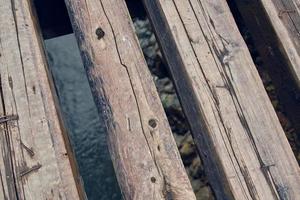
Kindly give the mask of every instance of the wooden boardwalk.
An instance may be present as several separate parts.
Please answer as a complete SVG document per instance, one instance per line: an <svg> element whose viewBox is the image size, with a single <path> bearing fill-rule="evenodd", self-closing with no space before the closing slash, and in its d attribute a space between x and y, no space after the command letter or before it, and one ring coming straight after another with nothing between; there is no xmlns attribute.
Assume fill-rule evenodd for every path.
<svg viewBox="0 0 300 200"><path fill-rule="evenodd" d="M222 0L143 0L145 7L152 22L191 128L211 185L217 199L232 199L295 200L300 199L300 176L299 167L259 76L246 45L238 29L226 1ZM124 0L65 0L98 111L104 113L108 134L108 143L115 170L124 199L145 200L171 199L178 200L192 200L196 199L186 173L151 76L141 50ZM86 199L66 131L63 126L51 76L48 71L38 27L32 7L27 0L12 1L0 0L0 127L0 199L9 200ZM299 64L297 28L300 24L297 12L296 0L287 0L284 5L285 12L276 0L260 0L274 30L274 34L285 56L284 60L297 83L299 72Z"/></svg>
<svg viewBox="0 0 300 200"><path fill-rule="evenodd" d="M168 63L186 114L191 126L197 144L217 199L300 199L300 184L299 167L277 117L267 95L248 50L238 30L226 1L216 0L165 1L161 0L151 1L143 0L151 19Z"/></svg>

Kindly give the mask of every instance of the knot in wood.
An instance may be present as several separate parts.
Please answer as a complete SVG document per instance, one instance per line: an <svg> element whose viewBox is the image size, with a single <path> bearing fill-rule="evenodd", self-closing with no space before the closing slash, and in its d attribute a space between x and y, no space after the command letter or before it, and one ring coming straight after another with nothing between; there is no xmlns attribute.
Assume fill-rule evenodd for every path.
<svg viewBox="0 0 300 200"><path fill-rule="evenodd" d="M105 36L105 33L102 28L99 27L95 30L97 31L95 32L99 41L101 39Z"/></svg>

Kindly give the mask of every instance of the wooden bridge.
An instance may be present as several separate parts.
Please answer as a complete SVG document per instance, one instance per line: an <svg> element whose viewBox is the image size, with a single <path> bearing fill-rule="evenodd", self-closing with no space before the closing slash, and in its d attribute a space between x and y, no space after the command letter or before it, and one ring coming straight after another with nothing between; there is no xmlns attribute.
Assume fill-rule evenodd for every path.
<svg viewBox="0 0 300 200"><path fill-rule="evenodd" d="M151 20L169 68L203 162L216 199L230 199L295 200L300 199L300 176L299 167L287 139L265 90L247 47L239 31L226 0L143 0L144 5ZM124 0L65 0L98 111L104 113L108 134L109 147L115 170L124 199L146 200L157 199L191 200L196 199L179 154L154 84L141 50ZM0 117L0 200L86 199L66 130L62 122L52 78L46 62L37 18L30 0L0 0ZM269 27L273 43L267 55L274 56L272 47L278 49L285 66L299 89L300 85L300 32L300 9L298 0L259 0L255 1L237 1L239 7L248 6L248 11L242 14L248 26L262 34L254 34L254 42L263 43L270 37L263 32L265 27ZM258 48L262 53L266 49Z"/></svg>

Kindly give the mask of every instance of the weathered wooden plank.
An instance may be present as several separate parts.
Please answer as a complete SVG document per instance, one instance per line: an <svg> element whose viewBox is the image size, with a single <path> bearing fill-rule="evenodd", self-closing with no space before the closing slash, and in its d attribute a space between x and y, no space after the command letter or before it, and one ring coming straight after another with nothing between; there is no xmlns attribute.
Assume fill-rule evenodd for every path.
<svg viewBox="0 0 300 200"><path fill-rule="evenodd" d="M237 28L226 1L216 0L144 0L145 6L151 19L168 63L187 117L189 121L199 150L202 156L210 182L218 199L296 199L300 198L299 188L300 178L298 165L257 72L247 48Z"/></svg>
<svg viewBox="0 0 300 200"><path fill-rule="evenodd" d="M300 26L300 0L260 0L255 2L256 6L262 6L268 18L269 23L271 24L274 30L277 37L278 46L284 54L289 67L292 74L299 88L300 88ZM249 1L248 3L250 7L254 2ZM240 5L246 2L239 2ZM261 19L257 19L258 21Z"/></svg>
<svg viewBox="0 0 300 200"><path fill-rule="evenodd" d="M230 2L231 9L240 23L240 27L247 26L247 32L246 36L253 53L258 55L256 63L263 75L266 70L271 79L278 97L279 103L279 111L284 113L292 124L292 129L295 130L291 133L287 133L289 138L294 144L293 148L295 152L299 151L300 144L297 140L297 134L300 130L300 109L298 95L299 97L300 92L299 88L288 67L289 62L284 54L284 52L278 43L282 39L277 37L275 30L270 22L269 18L262 5L256 1L242 1L236 0Z"/></svg>
<svg viewBox="0 0 300 200"><path fill-rule="evenodd" d="M151 76L147 67L137 40L124 0L92 0L88 1L82 0L75 1L71 0L65 0L79 45L98 111L105 114L105 120L108 131L108 140L110 152L118 180L124 199L196 199L186 174L173 137Z"/></svg>
<svg viewBox="0 0 300 200"><path fill-rule="evenodd" d="M74 158L69 143L68 138L60 119L59 111L56 110L55 96L51 78L48 77L47 65L45 60L39 32L36 23L36 19L33 17L32 8L27 0L14 1L6 0L0 0L0 80L1 84L0 93L0 124L1 128L0 133L0 199L8 200L65 199L83 199L84 197L78 175Z"/></svg>

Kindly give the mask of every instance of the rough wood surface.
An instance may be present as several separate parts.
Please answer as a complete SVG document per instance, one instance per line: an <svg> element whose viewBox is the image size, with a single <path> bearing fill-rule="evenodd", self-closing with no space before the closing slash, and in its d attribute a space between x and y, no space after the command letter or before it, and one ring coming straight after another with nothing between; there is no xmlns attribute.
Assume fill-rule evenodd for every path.
<svg viewBox="0 0 300 200"><path fill-rule="evenodd" d="M37 29L29 1L25 0L0 0L0 104L0 200L6 200L69 199L76 200L84 197L76 169L76 165L69 145L68 138L61 122L60 117L56 109L51 78L48 79L47 65L45 61L39 33Z"/></svg>
<svg viewBox="0 0 300 200"><path fill-rule="evenodd" d="M190 184L161 104L154 84L144 59L136 37L130 17L125 4L124 0L80 0L76 1L70 0L65 0L81 52L98 111L105 114L105 120L108 131L108 143L115 170L124 199L138 199L143 200L172 199L181 200L196 199Z"/></svg>
<svg viewBox="0 0 300 200"><path fill-rule="evenodd" d="M246 46L237 28L226 1L218 0L144 0L145 6L151 19L168 63L182 103L193 132L196 143L204 161L206 170L217 199L300 199L300 177L298 165L268 97Z"/></svg>
<svg viewBox="0 0 300 200"><path fill-rule="evenodd" d="M255 4L261 4L263 7L275 31L280 46L278 47L282 50L286 57L291 71L293 76L296 81L299 88L300 88L300 0L260 0Z"/></svg>
<svg viewBox="0 0 300 200"><path fill-rule="evenodd" d="M267 74L267 78L265 77L265 86L275 86L276 95L280 104L276 106L280 119L281 111L287 117L292 125L292 129L286 130L286 134L291 144L296 156L299 155L300 143L298 133L300 133L300 103L299 98L300 92L299 88L288 67L289 62L278 42L279 41L273 26L268 19L268 17L262 5L255 1L244 1L236 0L231 2L231 9L237 9L233 11L238 19L241 27L245 26L247 27L246 38L253 53L257 55L256 65L261 75L265 76L265 71ZM270 75L272 82L266 81ZM287 128L287 123L282 124ZM281 116L281 121L284 122L284 120ZM291 133L290 130L294 130ZM298 162L300 161L300 156Z"/></svg>

